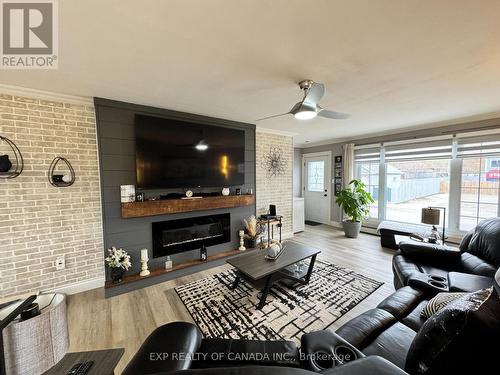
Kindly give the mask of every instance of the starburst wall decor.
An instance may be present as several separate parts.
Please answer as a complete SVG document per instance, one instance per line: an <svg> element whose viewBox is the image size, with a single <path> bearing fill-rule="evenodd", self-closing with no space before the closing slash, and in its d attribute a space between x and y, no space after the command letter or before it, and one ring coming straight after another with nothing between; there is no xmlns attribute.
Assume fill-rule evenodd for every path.
<svg viewBox="0 0 500 375"><path fill-rule="evenodd" d="M286 169L287 161L283 155L282 150L277 147L271 147L268 153L264 157L261 164L262 168L267 171L267 177L270 178L276 177L284 174Z"/></svg>

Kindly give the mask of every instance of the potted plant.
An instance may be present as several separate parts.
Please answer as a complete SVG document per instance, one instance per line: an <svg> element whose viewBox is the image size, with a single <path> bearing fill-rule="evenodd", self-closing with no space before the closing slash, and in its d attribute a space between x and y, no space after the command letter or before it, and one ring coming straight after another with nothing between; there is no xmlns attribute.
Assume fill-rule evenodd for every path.
<svg viewBox="0 0 500 375"><path fill-rule="evenodd" d="M352 180L347 187L341 190L337 195L336 202L343 210L347 217L342 222L343 227L346 237L353 238L357 238L361 228L361 221L368 216L369 210L368 208L369 204L375 202L369 192L365 190L366 186L361 180Z"/></svg>
<svg viewBox="0 0 500 375"><path fill-rule="evenodd" d="M257 248L257 242L258 236L261 232L261 227L256 217L253 215L243 220L245 225L245 246L248 248Z"/></svg>
<svg viewBox="0 0 500 375"><path fill-rule="evenodd" d="M107 251L109 255L105 259L106 264L110 268L111 278L114 283L119 283L122 279L125 272L131 267L130 256L122 248L118 249L113 247Z"/></svg>

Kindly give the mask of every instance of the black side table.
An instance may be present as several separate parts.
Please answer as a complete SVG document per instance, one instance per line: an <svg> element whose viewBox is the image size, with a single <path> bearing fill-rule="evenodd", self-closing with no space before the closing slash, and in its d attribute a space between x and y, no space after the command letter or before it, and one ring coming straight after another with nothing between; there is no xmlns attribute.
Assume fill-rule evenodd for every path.
<svg viewBox="0 0 500 375"><path fill-rule="evenodd" d="M268 246L270 246L271 241L274 237L274 224L275 226L276 224L279 229L279 241L281 244L282 238L282 220L283 216L279 215L263 215L259 217L259 221L262 222L267 223L267 238Z"/></svg>
<svg viewBox="0 0 500 375"><path fill-rule="evenodd" d="M90 361L94 361L94 363L86 375L113 375L116 366L125 352L123 348L119 348L117 349L113 349L92 351L67 353L58 363L42 375L67 375L67 374L75 364Z"/></svg>

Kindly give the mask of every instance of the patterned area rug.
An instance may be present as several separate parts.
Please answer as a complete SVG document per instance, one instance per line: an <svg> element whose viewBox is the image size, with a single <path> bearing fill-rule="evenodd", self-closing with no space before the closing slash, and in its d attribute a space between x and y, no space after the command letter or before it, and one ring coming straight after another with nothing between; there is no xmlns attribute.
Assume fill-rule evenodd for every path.
<svg viewBox="0 0 500 375"><path fill-rule="evenodd" d="M309 285L299 286L293 289L281 284L276 284L269 295L265 307L261 310L255 309L261 292L242 280L236 290L229 289L235 277L233 270L224 272L175 288L177 293L205 337L260 339L281 339L292 340L298 343L302 334L326 328L372 293L383 284L345 268L317 260Z"/></svg>

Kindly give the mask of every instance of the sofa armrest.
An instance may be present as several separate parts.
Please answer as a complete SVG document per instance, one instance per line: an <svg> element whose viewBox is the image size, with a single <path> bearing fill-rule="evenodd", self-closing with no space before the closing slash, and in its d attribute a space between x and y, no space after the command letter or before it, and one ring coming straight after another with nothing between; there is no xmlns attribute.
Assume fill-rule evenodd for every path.
<svg viewBox="0 0 500 375"><path fill-rule="evenodd" d="M157 328L149 335L123 371L121 375L135 375L139 374L144 375L190 369L194 355L200 347L202 336L200 331L195 325L185 322L174 322L163 325Z"/></svg>
<svg viewBox="0 0 500 375"><path fill-rule="evenodd" d="M431 265L438 265L446 269L450 269L459 264L461 253L459 249L449 246L425 243L407 242L403 241L399 243L399 248L402 254L416 261Z"/></svg>
<svg viewBox="0 0 500 375"><path fill-rule="evenodd" d="M369 356L347 363L347 364L324 371L323 374L328 375L408 375L406 372L384 358L377 356Z"/></svg>

